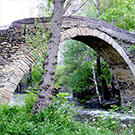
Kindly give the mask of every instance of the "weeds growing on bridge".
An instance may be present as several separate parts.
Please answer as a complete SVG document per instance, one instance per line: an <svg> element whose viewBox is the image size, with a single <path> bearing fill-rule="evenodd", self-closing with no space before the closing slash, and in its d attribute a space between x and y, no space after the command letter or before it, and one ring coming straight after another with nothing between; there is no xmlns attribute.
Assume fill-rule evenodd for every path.
<svg viewBox="0 0 135 135"><path fill-rule="evenodd" d="M13 106L6 104L0 106L0 135L36 135L34 134L41 135L60 135L58 134L65 135L94 135L120 135L135 134L135 126L131 127L133 128L128 128L126 131L122 129L118 131L116 126L115 125L119 123L115 123L114 119L110 118L108 120L102 119L100 119L100 123L97 123L97 126L91 126L88 122L82 123L78 122L73 119L73 116L77 113L72 109L73 105L68 104L66 98L64 98L65 94L62 94L58 95L58 98L54 98L52 103L51 103L49 107L45 108L41 111L40 111L36 114L32 115L29 113L32 105L34 101L32 97L33 97L33 94L30 94L30 95L26 97L24 106Z"/></svg>

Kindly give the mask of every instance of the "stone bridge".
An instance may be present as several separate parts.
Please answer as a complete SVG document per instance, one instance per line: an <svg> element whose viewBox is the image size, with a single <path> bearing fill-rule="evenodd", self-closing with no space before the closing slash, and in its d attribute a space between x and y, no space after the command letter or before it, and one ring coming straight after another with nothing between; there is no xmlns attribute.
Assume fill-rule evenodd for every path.
<svg viewBox="0 0 135 135"><path fill-rule="evenodd" d="M114 76L117 81L119 82L122 101L124 102L131 101L135 104L135 58L133 52L130 51L129 47L133 44L135 44L135 35L128 32L110 24L106 22L99 20L85 17L73 16L71 17L63 17L62 27L61 34L61 42L62 42L68 39L74 39L82 42L86 44L92 48L105 60ZM12 23L8 29L4 30L0 30L0 103L9 102L18 84L23 76L29 69L32 63L36 60L31 54L31 44L28 44L26 37L27 36L25 27L27 26L30 35L34 36L33 28L35 28L35 18L29 18L27 19L19 20ZM48 19L41 18L36 20L40 21L40 26L45 27L49 27ZM37 53L37 56L40 57L40 53Z"/></svg>

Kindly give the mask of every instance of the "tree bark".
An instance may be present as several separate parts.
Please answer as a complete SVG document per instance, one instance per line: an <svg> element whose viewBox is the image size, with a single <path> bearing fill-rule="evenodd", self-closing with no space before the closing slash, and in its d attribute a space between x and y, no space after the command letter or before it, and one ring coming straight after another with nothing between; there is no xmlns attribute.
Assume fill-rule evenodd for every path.
<svg viewBox="0 0 135 135"><path fill-rule="evenodd" d="M63 10L63 16L65 13L71 5L72 1L75 1L73 0L69 0L69 1L66 5Z"/></svg>
<svg viewBox="0 0 135 135"><path fill-rule="evenodd" d="M93 78L95 85L96 88L96 92L99 97L99 102L102 103L101 101L101 97L98 90L98 86L95 73L94 64L95 59L94 58L93 53L92 56L92 66L93 74Z"/></svg>
<svg viewBox="0 0 135 135"><path fill-rule="evenodd" d="M115 76L111 75L111 84L113 93L113 97L115 97L116 93L116 90L114 81L114 77Z"/></svg>
<svg viewBox="0 0 135 135"><path fill-rule="evenodd" d="M96 3L97 14L97 18L101 17L100 16L100 4L99 0L97 0Z"/></svg>
<svg viewBox="0 0 135 135"><path fill-rule="evenodd" d="M30 78L29 82L32 87L32 67L30 65L29 76L29 80Z"/></svg>
<svg viewBox="0 0 135 135"><path fill-rule="evenodd" d="M17 86L17 92L20 93L21 93L21 89L20 82Z"/></svg>
<svg viewBox="0 0 135 135"><path fill-rule="evenodd" d="M108 100L110 97L109 91L108 90L106 81L103 77L101 78L101 73L102 75L100 62L100 57L98 54L97 59L97 71L99 78L100 78L102 79L98 79L102 82L101 83L103 91L103 99L104 99Z"/></svg>
<svg viewBox="0 0 135 135"><path fill-rule="evenodd" d="M110 99L110 94L108 90L106 81L103 77L101 80L101 82L103 90L103 98L106 100Z"/></svg>
<svg viewBox="0 0 135 135"><path fill-rule="evenodd" d="M54 81L56 66L57 64L58 48L60 41L60 36L61 26L62 22L63 8L65 1L66 0L54 0L54 10L51 19L51 33L52 31L51 37L48 43L47 50L47 54L45 58L45 60L43 66L44 72L41 78L41 82L39 86L40 90L37 98L35 104L34 104L31 112L32 114L37 112L38 110L42 109L50 104L50 101L52 96L52 92Z"/></svg>

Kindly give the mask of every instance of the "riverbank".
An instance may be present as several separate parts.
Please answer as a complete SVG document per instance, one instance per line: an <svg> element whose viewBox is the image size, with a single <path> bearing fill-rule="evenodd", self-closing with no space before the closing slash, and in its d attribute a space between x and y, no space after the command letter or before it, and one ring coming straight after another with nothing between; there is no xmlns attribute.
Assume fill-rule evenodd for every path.
<svg viewBox="0 0 135 135"><path fill-rule="evenodd" d="M55 105L55 109L57 110L52 110L54 112L54 111L58 112L52 117L59 115L59 117L67 117L72 120L69 121L74 121L74 123L80 123L80 125L93 128L96 130L100 128L101 131L105 131L102 133L105 134L106 130L110 130L111 134L115 134L115 131L117 134L121 134L119 133L122 132L122 135L128 135L126 134L132 131L135 132L134 127L134 119L131 115L119 114L114 111L106 111L102 109L92 108L89 107L78 102L71 97L69 96L70 97L66 97L66 99L62 100L62 102L60 98L60 102L53 103L53 108ZM28 106L32 106L30 103L31 97L30 100L28 95L27 101L29 101L30 102L26 102L26 107L23 103L20 107L21 108L25 108L27 111L29 107L29 111L30 113L31 108ZM23 98L22 93L20 97L19 98L17 93L12 97L15 97L17 101L17 103L21 102L22 96ZM77 109L81 107L81 109L77 110L77 113L79 114L74 113L74 109L75 111ZM66 102L67 98L69 100L68 105ZM74 104L74 106L72 106L72 101ZM28 113L26 114L29 115L31 114L29 113ZM91 127L92 123L94 126ZM22 113L26 113L24 109L24 112ZM63 112L67 112L65 113L63 115ZM81 132L77 134L79 134L81 135ZM16 100L12 100L10 101L14 101ZM51 109L50 107L47 109ZM48 110L50 112L51 110ZM99 133L103 134L100 132L99 132ZM127 128L126 130L124 129ZM107 133L109 134L108 131ZM132 120L130 119L132 118ZM98 134L97 132L96 134ZM18 115L19 117L19 114ZM54 121L55 123L55 120Z"/></svg>
<svg viewBox="0 0 135 135"><path fill-rule="evenodd" d="M101 106L97 106L97 104L95 105L88 104L84 104L79 102L71 96L67 96L68 104L72 105L73 102L74 106L73 109L75 109L75 110L79 108L81 109L77 110L78 114L75 117L76 120L82 122L92 119L93 117L97 118L95 117L102 117L103 114L108 117L109 115L111 118L112 114L115 119L119 119L121 124L126 124L127 128L131 120L135 121L135 115L133 115L133 112L129 114L125 111L124 110L120 113L118 113L118 111L116 109L112 111L113 110L109 111L110 110L109 108L105 108ZM9 104L12 105L17 105L22 106L26 103L24 103L24 98L26 95L26 93L14 93ZM96 102L92 103L94 104ZM126 114L123 113L125 112Z"/></svg>
<svg viewBox="0 0 135 135"><path fill-rule="evenodd" d="M34 102L29 102L25 102L25 104L21 106L13 105L9 105L5 104L0 106L0 131L1 135L9 134L18 135L28 135L26 134L33 135L35 134L40 135L60 135L58 134L65 135L92 135L92 134L99 135L112 135L114 131L109 130L107 131L103 129L100 129L100 130L96 127L92 127L87 123L81 123L75 120L73 117L76 113L71 104L66 104L67 99L66 99L62 97L58 99L52 99L56 101L56 102L51 103L49 107L44 108L43 110L36 114L31 115L30 113L31 107ZM32 97L31 96L27 96L27 100L29 100L30 101Z"/></svg>

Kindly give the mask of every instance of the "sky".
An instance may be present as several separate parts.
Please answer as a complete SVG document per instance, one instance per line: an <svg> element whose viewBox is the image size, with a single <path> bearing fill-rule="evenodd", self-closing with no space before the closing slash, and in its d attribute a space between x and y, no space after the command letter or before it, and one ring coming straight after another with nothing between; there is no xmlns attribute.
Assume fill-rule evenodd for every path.
<svg viewBox="0 0 135 135"><path fill-rule="evenodd" d="M37 12L36 7L39 3L40 2L42 1L40 0L0 0L0 26L6 25L10 25L13 21L25 18L29 18L30 16L30 14L29 13L31 8L29 7L34 7L34 12L32 16L30 17L35 17L37 16Z"/></svg>

